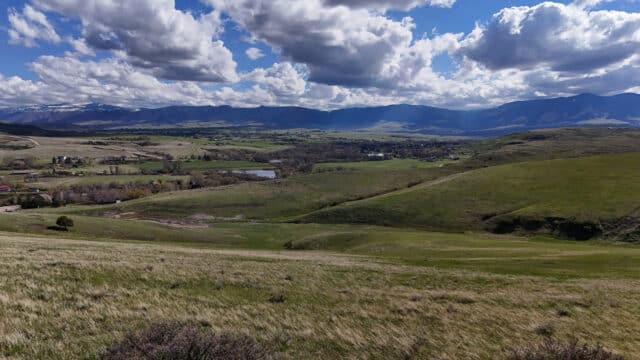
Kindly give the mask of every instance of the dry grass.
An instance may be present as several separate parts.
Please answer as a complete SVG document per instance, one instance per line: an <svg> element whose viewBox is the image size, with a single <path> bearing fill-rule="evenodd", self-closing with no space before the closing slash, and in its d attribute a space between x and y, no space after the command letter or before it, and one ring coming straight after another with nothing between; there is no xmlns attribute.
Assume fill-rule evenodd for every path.
<svg viewBox="0 0 640 360"><path fill-rule="evenodd" d="M588 343L599 343L629 359L638 359L640 340L633 335L640 332L640 281L634 280L599 279L552 280L540 277L496 275L379 263L369 258L317 253L206 250L174 246L125 243L105 243L0 234L0 357L19 358L92 358L100 350L129 333L159 321L194 321L209 324L214 331L251 335L282 358L396 359L409 357L433 359L492 359L505 357L510 349L534 342L542 337L535 332L541 324L551 324L556 339L573 337ZM269 301L274 294L283 295L284 302ZM572 316L558 316L557 308L566 309Z"/></svg>

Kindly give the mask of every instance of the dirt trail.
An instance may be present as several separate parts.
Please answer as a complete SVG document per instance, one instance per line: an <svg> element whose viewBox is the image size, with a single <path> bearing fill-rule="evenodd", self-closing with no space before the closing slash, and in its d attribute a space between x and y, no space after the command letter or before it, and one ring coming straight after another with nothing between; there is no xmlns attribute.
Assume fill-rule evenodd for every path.
<svg viewBox="0 0 640 360"><path fill-rule="evenodd" d="M40 144L38 141L31 137L26 137L27 140L33 143L36 147L41 145Z"/></svg>
<svg viewBox="0 0 640 360"><path fill-rule="evenodd" d="M381 194L376 195L362 199L346 201L329 206L324 207L320 209L315 210L311 212L296 216L296 218L303 218L307 216L316 212L325 210L337 207L344 206L387 197L405 193L419 189L423 189L450 181L459 177L471 171L462 172L444 176L433 180L430 180L413 185L407 187L399 190L394 190Z"/></svg>

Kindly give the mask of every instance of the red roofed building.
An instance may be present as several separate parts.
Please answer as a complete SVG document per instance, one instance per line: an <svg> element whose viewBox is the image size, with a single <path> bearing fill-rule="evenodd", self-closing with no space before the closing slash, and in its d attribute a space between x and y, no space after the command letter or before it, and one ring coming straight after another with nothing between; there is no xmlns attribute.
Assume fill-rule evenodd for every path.
<svg viewBox="0 0 640 360"><path fill-rule="evenodd" d="M5 185L4 184L0 185L0 192L10 192L11 190L11 189L9 185Z"/></svg>

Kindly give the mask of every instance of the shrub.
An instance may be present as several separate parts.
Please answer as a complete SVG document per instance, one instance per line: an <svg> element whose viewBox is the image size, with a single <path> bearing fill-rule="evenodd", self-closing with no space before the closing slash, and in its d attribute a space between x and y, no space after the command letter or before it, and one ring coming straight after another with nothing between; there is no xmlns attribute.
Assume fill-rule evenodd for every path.
<svg viewBox="0 0 640 360"><path fill-rule="evenodd" d="M218 334L203 326L192 322L160 322L138 333L130 333L122 341L115 343L99 354L99 358L105 360L145 359L200 360L212 359L229 360L259 360L272 358L258 344L254 339L248 336L223 333Z"/></svg>
<svg viewBox="0 0 640 360"><path fill-rule="evenodd" d="M549 337L553 335L554 331L554 326L550 323L543 323L535 328L535 333L542 336Z"/></svg>
<svg viewBox="0 0 640 360"><path fill-rule="evenodd" d="M285 302L286 299L284 295L279 293L275 293L271 295L269 299L269 302L274 303L281 303Z"/></svg>
<svg viewBox="0 0 640 360"><path fill-rule="evenodd" d="M74 221L70 218L66 216L60 216L56 221L56 225L63 228L72 227L74 226Z"/></svg>
<svg viewBox="0 0 640 360"><path fill-rule="evenodd" d="M560 342L547 337L541 344L528 346L528 347L512 351L507 358L509 360L623 360L623 357L614 354L606 350L600 345L594 346L590 346L586 344L581 344L576 340L571 340L567 342Z"/></svg>

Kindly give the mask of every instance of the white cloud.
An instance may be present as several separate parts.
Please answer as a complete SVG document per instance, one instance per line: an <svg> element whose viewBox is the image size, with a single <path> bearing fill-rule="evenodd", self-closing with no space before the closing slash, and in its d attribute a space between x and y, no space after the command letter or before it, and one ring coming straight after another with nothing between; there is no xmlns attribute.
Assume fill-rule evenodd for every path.
<svg viewBox="0 0 640 360"><path fill-rule="evenodd" d="M265 56L261 49L253 47L249 48L248 48L245 53L248 58L255 61Z"/></svg>
<svg viewBox="0 0 640 360"><path fill-rule="evenodd" d="M483 64L491 69L502 69L509 68L528 69L541 66L548 66L552 71L582 73L589 72L622 62L640 52L640 13L630 13L615 11L592 11L579 7L557 3L546 2L532 7L516 7L504 9L495 15L487 27L479 26L463 41L461 53L471 59Z"/></svg>
<svg viewBox="0 0 640 360"><path fill-rule="evenodd" d="M403 10L409 10L419 6L429 6L450 8L455 4L456 0L324 0L325 3L329 5L341 5L356 8L364 8L375 9L384 11L392 9Z"/></svg>
<svg viewBox="0 0 640 360"><path fill-rule="evenodd" d="M581 9L585 9L592 8L600 4L606 2L610 2L614 0L576 0L570 5L577 7Z"/></svg>
<svg viewBox="0 0 640 360"><path fill-rule="evenodd" d="M64 57L42 56L31 65L40 80L34 81L0 76L0 106L27 103L80 102L102 102L120 105L153 107L173 104L253 106L260 105L290 105L329 109L342 107L406 103L458 108L488 107L506 102L545 96L561 96L589 92L608 94L637 90L640 77L640 14L617 11L595 11L598 0L580 0L568 5L546 1L540 5L507 8L497 13L488 24L480 25L470 34L436 34L430 37L415 38L413 20L392 18L385 12L423 6L450 6L454 1L397 0L207 0L215 9L207 15L199 16L176 10L172 0L33 0L42 9L82 20L82 37L63 37L75 49ZM281 58L270 67L257 68L238 75L231 54L220 41L222 24L219 12L223 12L247 32L251 39L269 44ZM446 75L434 70L434 58L449 55L455 68ZM47 19L25 12L14 15L46 30ZM22 31L19 43L44 41L48 36ZM85 58L93 55L94 49L111 50L113 57L102 60ZM263 54L256 46L244 53L249 59L258 59ZM210 83L228 81L233 84L221 88Z"/></svg>
<svg viewBox="0 0 640 360"><path fill-rule="evenodd" d="M9 37L9 43L14 44L21 44L27 47L32 47L36 46L38 40L55 43L59 43L61 39L50 22L48 20L45 14L35 9L27 3L20 14L16 9L12 8L8 10L8 18L10 26L8 31Z"/></svg>
<svg viewBox="0 0 640 360"><path fill-rule="evenodd" d="M227 86L217 90L205 90L196 83L188 81L165 82L125 62L114 58L97 61L84 61L74 56L42 56L31 64L31 69L40 77L38 81L25 80L19 77L5 77L0 73L0 106L7 106L64 103L82 103L97 102L130 107L158 107L170 105L213 105L256 106L264 104L277 105L279 101L278 95L290 96L287 91L301 93L296 87L300 85L299 80L289 78L286 83L279 83L273 77L280 73L294 77L295 69L289 64L285 64L253 74L256 82L260 82L264 87L257 85L239 92ZM298 82L293 88L289 81Z"/></svg>
<svg viewBox="0 0 640 360"><path fill-rule="evenodd" d="M264 86L276 96L281 98L297 96L298 97L304 95L306 88L306 82L304 78L304 69L297 69L290 63L287 62L283 63L275 63L272 67L267 69L259 68L255 69L251 72L243 76L243 80L253 81Z"/></svg>
<svg viewBox="0 0 640 360"><path fill-rule="evenodd" d="M65 40L72 46L72 47L77 55L91 56L95 56L95 53L93 49L88 45L84 39L75 39L70 37Z"/></svg>
<svg viewBox="0 0 640 360"><path fill-rule="evenodd" d="M84 41L94 49L117 51L121 57L134 66L151 71L155 76L163 79L218 82L237 82L236 64L231 53L218 38L222 29L222 23L216 11L195 18L192 14L175 9L174 0L34 0L35 4L42 9L59 13L65 16L80 19L83 26L82 32Z"/></svg>
<svg viewBox="0 0 640 360"><path fill-rule="evenodd" d="M392 66L389 62L411 43L413 24L411 20L395 21L382 15L373 13L365 9L326 5L322 0L297 1L293 0L207 0L214 8L230 15L234 21L251 33L256 39L264 41L280 51L285 60L307 64L310 80L321 83L354 86L371 86L381 81L380 76Z"/></svg>

